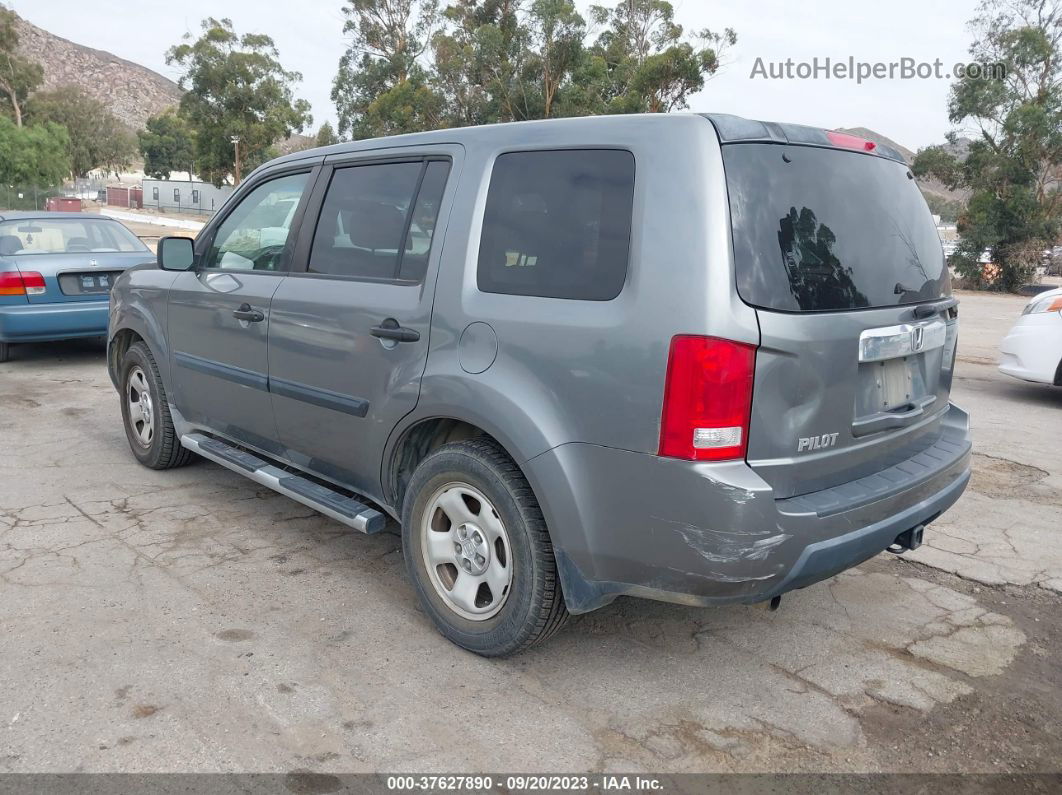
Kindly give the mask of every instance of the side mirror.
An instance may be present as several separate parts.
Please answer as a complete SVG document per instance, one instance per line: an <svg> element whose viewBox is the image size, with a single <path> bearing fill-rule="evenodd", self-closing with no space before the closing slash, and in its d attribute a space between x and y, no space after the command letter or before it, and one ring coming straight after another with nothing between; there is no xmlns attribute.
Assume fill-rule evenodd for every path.
<svg viewBox="0 0 1062 795"><path fill-rule="evenodd" d="M192 268L194 261L194 251L193 240L187 237L167 236L160 239L157 248L157 262L160 268L170 271L186 271Z"/></svg>

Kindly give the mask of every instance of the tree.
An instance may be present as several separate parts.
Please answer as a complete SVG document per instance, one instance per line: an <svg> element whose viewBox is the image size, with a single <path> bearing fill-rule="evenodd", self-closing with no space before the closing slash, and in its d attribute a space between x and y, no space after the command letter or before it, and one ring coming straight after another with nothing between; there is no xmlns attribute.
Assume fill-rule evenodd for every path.
<svg viewBox="0 0 1062 795"><path fill-rule="evenodd" d="M535 118L526 84L520 81L529 47L530 33L521 14L522 0L455 0L443 13L451 29L435 35L432 44L435 67L433 79L445 99L447 123L461 126Z"/></svg>
<svg viewBox="0 0 1062 795"><path fill-rule="evenodd" d="M43 78L42 66L17 54L19 39L16 24L19 18L14 12L0 6L0 96L5 98L10 107L16 126L22 126L23 120L22 106L29 94L39 86Z"/></svg>
<svg viewBox="0 0 1062 795"><path fill-rule="evenodd" d="M625 0L614 8L590 7L593 27L601 32L591 46L587 44L588 29L573 0L450 0L440 15L436 0L347 0L345 31L351 38L350 48L343 56L333 88L342 133L363 137L436 128L613 112L663 112L686 107L689 96L720 68L720 54L737 40L730 28L717 35L705 30L689 37L675 21L672 5L664 0Z"/></svg>
<svg viewBox="0 0 1062 795"><path fill-rule="evenodd" d="M169 179L171 172L187 171L191 179L194 165L194 139L191 129L185 120L171 109L152 117L147 120L145 129L138 132L138 148L144 160L144 170L147 175L156 179Z"/></svg>
<svg viewBox="0 0 1062 795"><path fill-rule="evenodd" d="M929 207L931 213L940 216L942 222L947 223L955 223L963 209L963 202L958 200L949 200L938 194L923 191L923 195Z"/></svg>
<svg viewBox="0 0 1062 795"><path fill-rule="evenodd" d="M609 112L666 112L688 107L688 97L703 88L705 81L718 71L722 54L737 41L736 33L728 27L720 35L703 28L687 41L682 26L675 23L673 6L665 0L625 0L613 8L594 6L590 9L593 24L605 28L591 49L592 57L599 62L597 72L604 78L598 86Z"/></svg>
<svg viewBox="0 0 1062 795"><path fill-rule="evenodd" d="M425 52L438 16L438 0L347 0L342 12L346 17L342 33L350 38L348 48L341 58L331 94L337 108L340 135L359 138L413 131L438 126L441 121L442 98L429 86L426 70L417 62Z"/></svg>
<svg viewBox="0 0 1062 795"><path fill-rule="evenodd" d="M195 158L200 174L220 186L235 169L234 135L239 137L239 171L245 174L274 155L274 144L312 123L309 102L294 97L293 84L301 80L301 74L283 69L273 39L261 34L236 34L230 19L210 18L202 22L202 33L197 40L186 34L184 43L172 47L167 53L167 63L181 66L185 70L179 82L185 92L178 111L194 135Z"/></svg>
<svg viewBox="0 0 1062 795"><path fill-rule="evenodd" d="M94 169L103 169L116 174L128 169L136 150L135 138L127 128L100 102L73 86L64 86L49 92L37 92L26 103L26 119L33 123L53 122L66 128L69 136L69 154L72 171L77 176L84 176Z"/></svg>
<svg viewBox="0 0 1062 795"><path fill-rule="evenodd" d="M983 0L971 25L976 39L969 51L974 62L990 68L964 74L950 89L948 115L952 124L970 124L978 133L963 161L940 146L926 148L918 153L913 167L915 174L935 176L950 186L970 189L972 197L957 221L961 242L953 260L959 273L972 282L986 287L986 272L977 259L985 248L992 253L992 287L1014 291L1028 279L1046 242L1057 238L1062 220L1062 0Z"/></svg>
<svg viewBox="0 0 1062 795"><path fill-rule="evenodd" d="M334 145L340 142L340 138L336 133L330 122L327 121L322 124L317 133L315 139L315 145L319 147Z"/></svg>
<svg viewBox="0 0 1062 795"><path fill-rule="evenodd" d="M586 56L583 43L585 36L585 21L578 13L572 0L535 0L531 5L529 17L532 45L535 49L525 74L529 78L538 80L541 90L541 117L548 118L554 114L556 105L564 106L562 92L570 82L572 75ZM575 107L566 107L565 111L575 111Z"/></svg>
<svg viewBox="0 0 1062 795"><path fill-rule="evenodd" d="M60 183L69 176L71 168L69 154L70 140L64 127L51 122L32 125L19 126L6 116L0 116L0 183L7 185L25 185L46 186Z"/></svg>

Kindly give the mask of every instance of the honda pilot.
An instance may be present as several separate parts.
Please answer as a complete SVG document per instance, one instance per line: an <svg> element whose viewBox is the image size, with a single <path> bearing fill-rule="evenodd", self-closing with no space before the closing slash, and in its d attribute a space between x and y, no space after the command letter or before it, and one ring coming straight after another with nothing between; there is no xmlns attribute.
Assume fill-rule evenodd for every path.
<svg viewBox="0 0 1062 795"><path fill-rule="evenodd" d="M932 217L904 160L885 146L842 133L719 115L671 114L553 120L435 131L303 150L264 164L245 180L196 239L164 238L155 262L119 276L111 295L108 361L133 455L155 470L181 466L198 454L360 531L373 534L398 521L408 573L425 612L447 639L484 656L510 655L552 635L570 615L591 611L626 595L697 605L770 602L879 554L916 548L926 526L957 500L970 479L968 415L949 401L957 337L957 307Z"/></svg>

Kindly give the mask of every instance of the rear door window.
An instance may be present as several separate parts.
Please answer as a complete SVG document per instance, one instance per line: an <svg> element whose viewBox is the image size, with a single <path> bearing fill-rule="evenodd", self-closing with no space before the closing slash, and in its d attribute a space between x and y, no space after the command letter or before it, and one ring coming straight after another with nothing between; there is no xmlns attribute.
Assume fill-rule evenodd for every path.
<svg viewBox="0 0 1062 795"><path fill-rule="evenodd" d="M368 164L342 168L335 171L328 189L314 236L308 268L309 273L373 280L420 281L425 273L437 216L450 165L448 161L411 161L407 162Z"/></svg>
<svg viewBox="0 0 1062 795"><path fill-rule="evenodd" d="M939 298L950 293L949 276L935 224L920 192L906 165L878 156L815 147L768 144L729 144L722 147L730 202L738 293L745 302L758 307L793 312L837 311L915 303Z"/></svg>
<svg viewBox="0 0 1062 795"><path fill-rule="evenodd" d="M628 268L635 173L635 159L629 151L596 149L513 152L500 155L495 162L487 197L478 261L478 288L484 292L583 300L611 300L621 292Z"/></svg>

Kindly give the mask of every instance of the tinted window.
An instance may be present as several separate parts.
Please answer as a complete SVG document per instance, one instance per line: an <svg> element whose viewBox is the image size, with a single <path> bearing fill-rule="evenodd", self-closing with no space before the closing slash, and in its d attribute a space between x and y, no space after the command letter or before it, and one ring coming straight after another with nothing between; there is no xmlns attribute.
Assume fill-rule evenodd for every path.
<svg viewBox="0 0 1062 795"><path fill-rule="evenodd" d="M733 144L722 147L730 200L738 293L748 304L785 311L832 311L913 303L938 298L950 292L949 277L932 217L906 166L881 157L814 147L758 144Z"/></svg>
<svg viewBox="0 0 1062 795"><path fill-rule="evenodd" d="M509 153L499 156L494 166L485 209L478 265L478 286L481 291L568 299L609 300L619 295L628 266L635 169L633 154L617 150L565 150Z"/></svg>
<svg viewBox="0 0 1062 795"><path fill-rule="evenodd" d="M400 280L421 281L426 271L428 258L450 165L448 161L431 161L427 165L410 222L407 241L400 264L399 276Z"/></svg>
<svg viewBox="0 0 1062 795"><path fill-rule="evenodd" d="M284 266L284 254L294 216L308 180L308 174L302 173L277 178L260 184L247 194L219 226L203 266L234 270L281 270Z"/></svg>
<svg viewBox="0 0 1062 795"><path fill-rule="evenodd" d="M314 273L359 278L390 280L420 280L425 271L441 195L449 168L448 162L412 162L364 165L339 169L334 172L323 206L313 242L308 271Z"/></svg>

